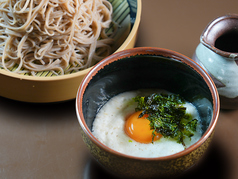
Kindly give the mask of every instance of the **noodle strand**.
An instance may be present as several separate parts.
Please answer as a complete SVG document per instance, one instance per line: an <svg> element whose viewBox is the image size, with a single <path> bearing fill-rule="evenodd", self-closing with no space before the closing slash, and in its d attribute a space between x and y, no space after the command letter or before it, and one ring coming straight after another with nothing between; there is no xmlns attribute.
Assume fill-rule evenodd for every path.
<svg viewBox="0 0 238 179"><path fill-rule="evenodd" d="M112 17L113 9L111 3L106 0L0 0L0 68L17 73L27 73L34 76L36 72L49 71L55 74L64 74L73 71L78 71L90 67L111 53L112 53L113 33L108 34L104 31L112 25Z"/></svg>

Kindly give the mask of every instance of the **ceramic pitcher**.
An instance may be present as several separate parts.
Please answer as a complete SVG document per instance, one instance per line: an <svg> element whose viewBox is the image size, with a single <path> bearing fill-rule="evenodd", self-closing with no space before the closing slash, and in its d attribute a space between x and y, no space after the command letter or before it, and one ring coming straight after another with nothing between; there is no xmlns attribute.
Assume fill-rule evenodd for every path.
<svg viewBox="0 0 238 179"><path fill-rule="evenodd" d="M231 14L223 16L217 18L208 24L201 35L199 44L196 49L194 54L193 59L198 63L206 70L213 80L218 90L219 96L220 96L221 108L226 109L234 109L238 108L238 14Z"/></svg>

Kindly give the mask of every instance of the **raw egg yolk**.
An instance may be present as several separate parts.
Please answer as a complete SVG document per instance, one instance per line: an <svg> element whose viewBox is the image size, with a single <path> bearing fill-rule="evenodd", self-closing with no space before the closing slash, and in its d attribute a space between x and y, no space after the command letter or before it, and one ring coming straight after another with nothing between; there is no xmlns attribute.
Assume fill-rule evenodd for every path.
<svg viewBox="0 0 238 179"><path fill-rule="evenodd" d="M139 114L140 115L142 111L139 111L134 113L126 119L125 127L125 131L128 136L138 142L143 143L151 143L152 141L153 136L152 131L154 130L150 129L150 121L145 118L149 116L146 113L143 117L139 118ZM155 133L155 137L154 137L153 141L155 141L161 138L162 136L161 134L157 133Z"/></svg>

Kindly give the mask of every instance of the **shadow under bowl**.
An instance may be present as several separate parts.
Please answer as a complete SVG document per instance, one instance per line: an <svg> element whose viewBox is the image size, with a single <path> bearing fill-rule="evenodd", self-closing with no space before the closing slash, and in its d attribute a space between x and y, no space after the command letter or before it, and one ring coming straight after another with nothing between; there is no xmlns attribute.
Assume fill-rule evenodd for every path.
<svg viewBox="0 0 238 179"><path fill-rule="evenodd" d="M167 49L144 47L121 51L108 57L96 65L84 78L79 88L76 100L76 111L80 126L82 137L94 158L106 169L117 176L133 178L164 177L168 177L178 175L183 173L199 161L199 159L203 156L211 141L218 118L220 106L219 101L219 97L215 86L209 75L195 62L189 58L179 53ZM123 92L141 89L150 88L163 89L176 94L179 94L194 105L197 109L201 118L203 134L199 141L179 153L163 157L153 158L149 158L135 157L123 154L111 149L100 142L91 132L94 119L101 107L110 99L114 96Z"/></svg>

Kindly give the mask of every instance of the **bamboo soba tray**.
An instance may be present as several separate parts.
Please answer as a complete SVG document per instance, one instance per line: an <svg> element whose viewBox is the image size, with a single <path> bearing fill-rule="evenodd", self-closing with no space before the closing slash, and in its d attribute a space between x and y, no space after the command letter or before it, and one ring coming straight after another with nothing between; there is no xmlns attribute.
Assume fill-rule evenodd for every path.
<svg viewBox="0 0 238 179"><path fill-rule="evenodd" d="M89 72L92 67L76 72L71 72L67 74L57 76L48 71L40 72L35 75L37 76L31 76L28 74L16 74L12 72L7 71L4 69L0 69L0 80L1 84L0 91L0 96L15 100L27 102L42 103L55 102L64 101L72 99L76 97L77 90L81 82L85 75ZM114 12L113 13L113 20L119 24L119 30L115 38L115 43L113 47L115 52L134 47L137 33L140 21L141 13L141 0L108 0L112 3Z"/></svg>

